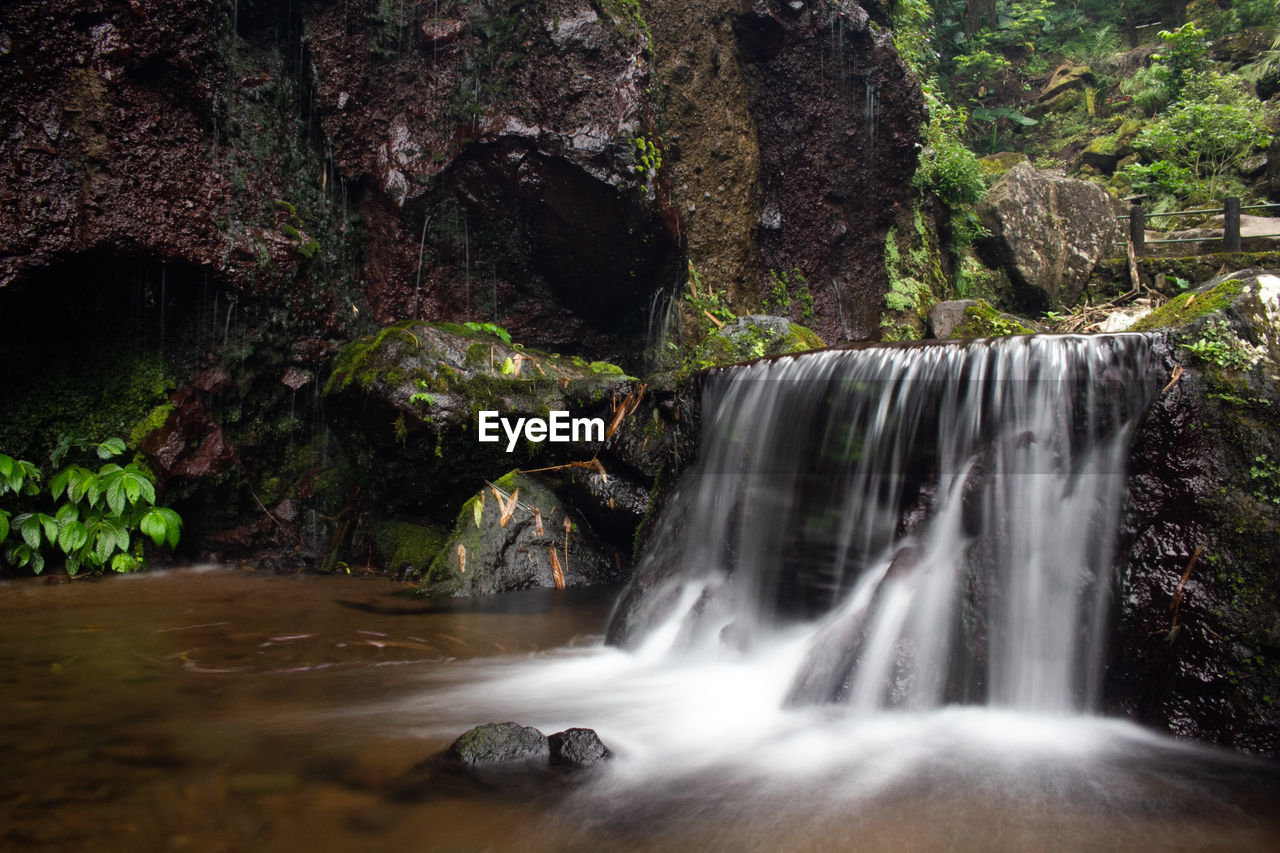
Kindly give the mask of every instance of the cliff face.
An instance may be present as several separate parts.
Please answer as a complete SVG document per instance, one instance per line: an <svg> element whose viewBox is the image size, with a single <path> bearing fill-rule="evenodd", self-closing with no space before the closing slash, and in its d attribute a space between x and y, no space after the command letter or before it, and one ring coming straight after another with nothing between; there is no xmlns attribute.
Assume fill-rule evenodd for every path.
<svg viewBox="0 0 1280 853"><path fill-rule="evenodd" d="M312 311L339 335L352 307L368 307L381 323L407 317L492 319L532 343L619 356L640 341L642 309L657 289L676 287L687 259L744 308L756 305L769 270L801 269L814 293L822 329L830 339L875 337L882 278L879 244L912 169L921 102L888 41L857 5L824 3L672 2L649 9L627 0L347 3L204 0L75 3L26 1L13 4L0 39L0 101L5 129L0 145L0 287L12 286L86 254L114 263L180 263L213 276L215 285L279 297L283 291L328 294Z"/></svg>
<svg viewBox="0 0 1280 853"><path fill-rule="evenodd" d="M775 270L812 293L815 315L804 318L830 341L878 336L884 234L909 187L922 108L919 92L892 50L884 9L831 2L572 0L165 0L17 0L0 25L0 314L25 320L0 346L0 356L23 376L0 415L0 446L33 455L60 431L130 434L169 407L195 416L170 418L163 435L179 499L219 510L210 530L257 517L257 504L317 501L326 461L317 393L340 346L376 326L407 319L493 322L524 344L614 361L637 372L655 298L682 289L690 267L741 311L757 311ZM126 381L110 414L87 419L100 380L76 378L89 362ZM196 464L197 451L215 434L224 450L219 466ZM101 359L128 340L128 357ZM239 532L212 541L252 542Z"/></svg>
<svg viewBox="0 0 1280 853"><path fill-rule="evenodd" d="M796 269L813 296L816 318L804 318L829 341L877 339L882 296L887 286L882 257L884 237L901 203L908 197L923 106L919 88L894 52L882 7L826 2L698 2L678 0L654 7L651 22L660 76L674 199L685 221L689 259L704 277L727 289L738 305L755 306L772 283L771 269L797 283Z"/></svg>
<svg viewBox="0 0 1280 853"><path fill-rule="evenodd" d="M230 182L216 161L215 99L228 81L226 50L230 21L224 4L207 0L179 3L32 1L8 4L0 38L0 181L0 288L68 257L94 251L218 266L224 239L214 224L230 196Z"/></svg>

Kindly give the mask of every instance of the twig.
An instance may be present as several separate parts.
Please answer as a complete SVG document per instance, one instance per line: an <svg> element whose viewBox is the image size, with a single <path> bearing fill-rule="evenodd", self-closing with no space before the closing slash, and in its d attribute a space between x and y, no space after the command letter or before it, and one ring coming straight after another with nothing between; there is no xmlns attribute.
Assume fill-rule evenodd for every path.
<svg viewBox="0 0 1280 853"><path fill-rule="evenodd" d="M1178 623L1178 613L1184 593L1184 587L1205 546L1202 543L1195 551L1191 557L1180 579L1169 608L1173 615L1173 622L1171 627L1177 627Z"/></svg>

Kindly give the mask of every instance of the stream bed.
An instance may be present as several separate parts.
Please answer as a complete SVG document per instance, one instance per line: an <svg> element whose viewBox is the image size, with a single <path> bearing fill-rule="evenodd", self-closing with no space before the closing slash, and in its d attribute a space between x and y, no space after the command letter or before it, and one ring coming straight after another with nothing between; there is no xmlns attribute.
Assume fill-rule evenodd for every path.
<svg viewBox="0 0 1280 853"><path fill-rule="evenodd" d="M227 568L196 568L58 584L39 579L0 582L0 709L0 850L452 850L1275 850L1280 844L1280 768L1275 764L1164 738L1122 721L1086 716L1039 716L982 708L948 707L928 712L859 714L843 706L783 707L797 648L784 631L752 655L710 654L679 661L604 647L600 640L618 590L529 591L480 600L437 602L402 597L403 586L383 577L274 576ZM443 777L406 787L416 766L475 724L507 719L552 732L573 726L594 727L616 755L606 767L566 782L488 786Z"/></svg>

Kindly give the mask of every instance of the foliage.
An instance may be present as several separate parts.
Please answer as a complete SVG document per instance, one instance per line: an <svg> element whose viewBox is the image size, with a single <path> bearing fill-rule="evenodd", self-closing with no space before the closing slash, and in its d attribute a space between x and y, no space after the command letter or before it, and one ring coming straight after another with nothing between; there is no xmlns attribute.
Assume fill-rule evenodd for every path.
<svg viewBox="0 0 1280 853"><path fill-rule="evenodd" d="M409 403L421 403L431 407L436 404L436 398L429 390L430 387L425 380L419 378L415 380L415 387L419 390L409 396Z"/></svg>
<svg viewBox="0 0 1280 853"><path fill-rule="evenodd" d="M1260 360L1261 354L1257 348L1239 339L1233 332L1229 323L1224 320L1209 320L1199 339L1189 344L1181 344L1182 348L1187 349L1200 359L1226 369L1237 370L1249 369Z"/></svg>
<svg viewBox="0 0 1280 853"><path fill-rule="evenodd" d="M936 67L939 56L934 44L934 9L928 0L898 0L892 4L891 17L895 49L911 69L921 78L927 78Z"/></svg>
<svg viewBox="0 0 1280 853"><path fill-rule="evenodd" d="M1013 64L1002 55L987 50L979 49L956 58L954 80L964 91L969 91L1009 70Z"/></svg>
<svg viewBox="0 0 1280 853"><path fill-rule="evenodd" d="M1254 496L1260 500L1280 505L1280 462L1271 459L1265 454L1259 454L1254 457L1254 461L1250 468L1250 477L1254 484Z"/></svg>
<svg viewBox="0 0 1280 853"><path fill-rule="evenodd" d="M32 463L0 454L0 498L11 496L13 503L0 509L0 545L14 532L18 538L4 549L4 561L13 566L41 573L46 563L46 551L61 551L68 574L74 575L83 569L131 572L145 567L146 561L138 531L158 546L176 547L183 522L174 510L156 506L154 475L133 461L123 465L107 461L125 453L125 443L117 437L99 441L63 439L50 456L50 464L56 468L70 452L91 453L104 463L95 471L76 463L65 465L48 482L48 497L42 496L39 486L44 474Z"/></svg>
<svg viewBox="0 0 1280 853"><path fill-rule="evenodd" d="M1135 138L1134 147L1153 161L1164 160L1191 173L1197 183L1196 189L1212 199L1224 179L1235 172L1238 163L1256 149L1268 145L1272 135L1255 120L1255 111L1240 99L1232 103L1224 97L1211 95L1217 84L1201 82L1188 90L1196 92L1197 97L1182 100Z"/></svg>
<svg viewBox="0 0 1280 853"><path fill-rule="evenodd" d="M1194 189L1195 178L1192 172L1186 168L1165 160L1158 160L1149 164L1134 163L1126 166L1119 172L1134 192L1147 195L1153 198L1170 197L1182 197L1190 194Z"/></svg>
<svg viewBox="0 0 1280 853"><path fill-rule="evenodd" d="M779 272L773 269L769 270L770 282L768 292L762 302L763 312L785 316L790 316L792 302L792 291L795 295L795 301L799 306L801 318L807 321L813 319L814 315L813 299L804 276L797 267L791 270Z"/></svg>
<svg viewBox="0 0 1280 853"><path fill-rule="evenodd" d="M1168 68L1159 64L1154 64L1145 68L1140 69L1120 84L1119 91L1130 98L1132 102L1144 115L1154 116L1166 107L1174 98L1175 94Z"/></svg>
<svg viewBox="0 0 1280 853"><path fill-rule="evenodd" d="M647 181L657 176L662 164L662 158L660 149L654 141L643 136L638 136L633 140L634 154L634 167L637 174L642 180Z"/></svg>
<svg viewBox="0 0 1280 853"><path fill-rule="evenodd" d="M729 307L727 297L723 290L714 290L709 283L705 283L690 261L688 267L688 277L689 291L685 294L685 298L701 318L714 318L712 325L718 325L735 319L735 312Z"/></svg>
<svg viewBox="0 0 1280 853"><path fill-rule="evenodd" d="M486 322L467 322L461 325L474 332L478 332L495 336L507 345L512 345L512 339L510 333L505 329L492 323Z"/></svg>
<svg viewBox="0 0 1280 853"><path fill-rule="evenodd" d="M1007 107L1001 107L993 109L978 107L973 110L971 115L974 120L990 123L992 130L992 134L989 145L992 152L999 150L999 130L1001 121L1006 119L1013 124L1023 127L1031 127L1039 124L1038 120L1030 118Z"/></svg>
<svg viewBox="0 0 1280 853"><path fill-rule="evenodd" d="M1161 30L1158 36L1163 45L1161 52L1152 56L1153 63L1157 63L1167 69L1169 83L1174 101L1178 98L1189 75L1202 70L1207 57L1209 45L1206 31L1198 27L1192 22L1188 22L1178 29L1173 31Z"/></svg>
<svg viewBox="0 0 1280 853"><path fill-rule="evenodd" d="M968 116L964 109L951 106L936 91L934 87L926 85L925 91L929 112L929 121L924 130L924 146L913 182L921 192L932 192L945 203L954 207L976 202L984 194L986 187L978 157L961 142L961 133Z"/></svg>
<svg viewBox="0 0 1280 853"><path fill-rule="evenodd" d="M1268 27L1274 29L1280 19L1280 0L1237 0L1233 4L1233 10L1241 27Z"/></svg>

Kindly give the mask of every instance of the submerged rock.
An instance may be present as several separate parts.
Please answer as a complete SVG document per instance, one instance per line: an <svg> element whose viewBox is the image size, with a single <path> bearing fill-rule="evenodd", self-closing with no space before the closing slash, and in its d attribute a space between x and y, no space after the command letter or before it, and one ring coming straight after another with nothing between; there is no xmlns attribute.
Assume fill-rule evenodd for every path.
<svg viewBox="0 0 1280 853"><path fill-rule="evenodd" d="M995 183L978 207L978 217L991 234L978 245L991 264L1005 269L1028 307L1038 309L1077 302L1094 267L1110 248L1116 230L1109 196L1099 185L1086 181L1046 175L1028 164L1017 163Z"/></svg>

